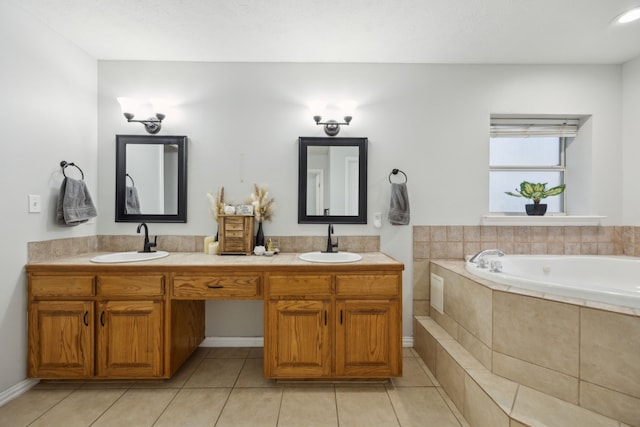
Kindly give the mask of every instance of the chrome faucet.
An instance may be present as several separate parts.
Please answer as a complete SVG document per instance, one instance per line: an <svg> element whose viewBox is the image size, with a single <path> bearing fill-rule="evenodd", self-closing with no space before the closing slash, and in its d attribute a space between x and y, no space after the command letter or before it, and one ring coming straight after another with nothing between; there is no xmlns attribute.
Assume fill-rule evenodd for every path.
<svg viewBox="0 0 640 427"><path fill-rule="evenodd" d="M337 248L339 243L339 242L337 238L335 245L332 241L331 235L332 235L334 231L333 226L332 224L328 224L328 228L327 245L326 251L322 252L329 253L334 253L333 248Z"/></svg>
<svg viewBox="0 0 640 427"><path fill-rule="evenodd" d="M147 253L152 252L156 252L151 250L152 247L156 247L157 243L157 234L155 237L154 242L150 242L149 239L148 228L147 224L143 222L139 225L137 229L137 233L140 234L141 232L141 228L144 227L145 234L144 243L144 247L143 251L138 251L141 252Z"/></svg>
<svg viewBox="0 0 640 427"><path fill-rule="evenodd" d="M478 268L487 268L488 262L484 258L485 256L490 255L496 255L500 257L504 256L506 254L502 250L498 249L486 249L477 253L469 259L469 262L476 264Z"/></svg>

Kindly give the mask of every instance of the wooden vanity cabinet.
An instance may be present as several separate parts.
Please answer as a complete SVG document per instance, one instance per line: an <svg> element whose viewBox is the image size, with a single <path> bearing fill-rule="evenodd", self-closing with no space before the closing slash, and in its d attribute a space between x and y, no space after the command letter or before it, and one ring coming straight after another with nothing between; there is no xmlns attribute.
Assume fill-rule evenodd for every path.
<svg viewBox="0 0 640 427"><path fill-rule="evenodd" d="M333 379L384 378L402 375L401 314L401 273L300 275L295 273L268 275L265 296L265 376L269 378L316 378Z"/></svg>
<svg viewBox="0 0 640 427"><path fill-rule="evenodd" d="M335 345L336 375L343 377L388 377L401 375L402 346L401 339L400 281L398 275L390 274L353 274L351 275L336 275L336 334Z"/></svg>
<svg viewBox="0 0 640 427"><path fill-rule="evenodd" d="M29 307L28 376L40 378L150 378L163 376L163 334L164 287L165 279L163 275L79 275L75 276L55 275L29 275Z"/></svg>
<svg viewBox="0 0 640 427"><path fill-rule="evenodd" d="M274 274L268 276L268 296L265 309L265 337L264 342L265 376L272 378L312 378L327 377L331 375L331 347L333 324L332 279L331 275L286 275Z"/></svg>

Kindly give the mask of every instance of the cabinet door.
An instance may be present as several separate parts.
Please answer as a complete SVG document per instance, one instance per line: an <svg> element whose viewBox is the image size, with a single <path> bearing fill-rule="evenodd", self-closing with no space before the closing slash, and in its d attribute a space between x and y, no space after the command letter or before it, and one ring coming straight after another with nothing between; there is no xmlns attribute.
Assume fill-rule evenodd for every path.
<svg viewBox="0 0 640 427"><path fill-rule="evenodd" d="M399 327L399 303L395 300L337 300L336 305L336 376L369 377L380 377L397 376L401 374L401 339Z"/></svg>
<svg viewBox="0 0 640 427"><path fill-rule="evenodd" d="M29 312L28 369L28 377L51 378L79 378L88 377L93 374L93 347L94 341L93 326L93 301L40 301L31 303Z"/></svg>
<svg viewBox="0 0 640 427"><path fill-rule="evenodd" d="M268 325L265 346L266 376L273 378L305 378L326 376L331 373L331 362L330 333L331 323L330 302L325 300L294 301L290 300L270 300L268 304Z"/></svg>
<svg viewBox="0 0 640 427"><path fill-rule="evenodd" d="M97 376L126 377L150 377L161 376L163 372L162 357L163 352L162 301L106 301L98 303L97 348Z"/></svg>

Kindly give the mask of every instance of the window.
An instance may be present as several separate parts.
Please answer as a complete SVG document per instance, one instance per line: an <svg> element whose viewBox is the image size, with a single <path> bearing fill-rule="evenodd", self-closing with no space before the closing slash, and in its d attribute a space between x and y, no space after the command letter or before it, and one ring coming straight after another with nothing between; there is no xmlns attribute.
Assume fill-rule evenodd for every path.
<svg viewBox="0 0 640 427"><path fill-rule="evenodd" d="M491 117L489 196L489 212L524 213L524 204L532 202L525 199L509 196L504 192L518 189L522 181L547 183L547 189L565 183L566 165L566 147L570 138L575 137L579 120L553 119L501 118ZM543 199L548 206L547 213L565 213L564 194Z"/></svg>

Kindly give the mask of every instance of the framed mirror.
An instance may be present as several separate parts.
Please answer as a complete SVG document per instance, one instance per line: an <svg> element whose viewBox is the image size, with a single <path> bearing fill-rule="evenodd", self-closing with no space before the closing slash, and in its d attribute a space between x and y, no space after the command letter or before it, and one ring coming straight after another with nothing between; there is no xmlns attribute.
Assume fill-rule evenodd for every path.
<svg viewBox="0 0 640 427"><path fill-rule="evenodd" d="M367 138L347 138L299 137L298 224L319 223L352 224L367 224Z"/></svg>
<svg viewBox="0 0 640 427"><path fill-rule="evenodd" d="M187 136L179 136L116 135L116 222L186 222L187 192Z"/></svg>

